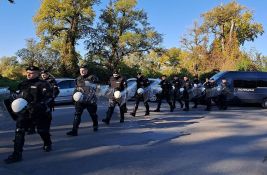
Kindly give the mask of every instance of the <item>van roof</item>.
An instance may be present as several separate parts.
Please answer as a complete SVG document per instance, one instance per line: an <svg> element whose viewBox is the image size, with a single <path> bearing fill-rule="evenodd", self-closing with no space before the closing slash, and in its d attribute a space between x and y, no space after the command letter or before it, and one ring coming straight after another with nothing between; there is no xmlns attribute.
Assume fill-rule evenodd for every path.
<svg viewBox="0 0 267 175"><path fill-rule="evenodd" d="M215 80L222 78L222 77L226 78L230 77L228 78L240 78L244 79L251 78L266 78L267 80L267 72L260 72L256 71L252 72L246 71L224 71L220 72L214 75L212 78Z"/></svg>

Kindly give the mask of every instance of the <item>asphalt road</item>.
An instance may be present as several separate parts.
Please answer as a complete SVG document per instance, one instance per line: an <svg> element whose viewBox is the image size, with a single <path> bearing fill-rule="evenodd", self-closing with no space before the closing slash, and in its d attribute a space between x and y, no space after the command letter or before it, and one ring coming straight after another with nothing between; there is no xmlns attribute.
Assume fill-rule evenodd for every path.
<svg viewBox="0 0 267 175"><path fill-rule="evenodd" d="M119 123L118 108L116 111L109 126L102 124L101 120L104 116L107 109L106 103L99 104L98 110L100 125L98 132L93 132L91 119L86 111L83 116L81 126L78 137L69 137L64 134L71 129L74 111L73 106L58 106L55 111L51 130L53 145L53 151L46 153L41 150L42 142L38 135L34 135L26 136L22 162L9 165L5 165L2 160L0 163L0 175L45 175L49 174L64 175L98 175L107 175L111 174L122 175L232 175L267 175L267 160L265 163L265 156L267 156L267 111L257 107L232 107L225 111L220 111L215 108L210 112L205 112L203 106L193 110L186 112L176 109L173 113L169 112L168 104L164 103L162 107L162 112L158 113L151 112L150 117L144 117L144 108L142 102L136 117L131 117L127 112L125 124ZM9 118L0 113L0 159L3 160L12 152L14 133L14 122ZM128 106L130 112L134 106L131 101ZM151 103L151 109L155 109L156 103Z"/></svg>

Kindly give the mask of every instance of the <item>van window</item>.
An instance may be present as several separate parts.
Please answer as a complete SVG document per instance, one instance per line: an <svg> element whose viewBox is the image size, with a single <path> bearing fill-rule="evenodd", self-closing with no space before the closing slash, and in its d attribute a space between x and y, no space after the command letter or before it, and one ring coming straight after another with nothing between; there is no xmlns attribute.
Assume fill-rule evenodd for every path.
<svg viewBox="0 0 267 175"><path fill-rule="evenodd" d="M72 80L64 80L60 82L59 81L58 86L61 88L59 89L64 89L73 88L75 86L75 82Z"/></svg>
<svg viewBox="0 0 267 175"><path fill-rule="evenodd" d="M255 80L234 80L233 82L234 88L257 88L257 81Z"/></svg>
<svg viewBox="0 0 267 175"><path fill-rule="evenodd" d="M216 74L211 77L210 78L210 79L214 79L216 82L219 78L224 77L222 76L226 73L224 72L220 72Z"/></svg>

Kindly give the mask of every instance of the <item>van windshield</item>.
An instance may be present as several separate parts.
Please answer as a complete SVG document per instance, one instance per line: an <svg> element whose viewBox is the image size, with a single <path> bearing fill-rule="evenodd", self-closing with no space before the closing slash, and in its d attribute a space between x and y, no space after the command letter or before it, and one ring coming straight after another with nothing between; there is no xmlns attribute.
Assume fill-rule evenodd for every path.
<svg viewBox="0 0 267 175"><path fill-rule="evenodd" d="M214 79L216 81L223 76L224 73L225 75L225 72L220 72L211 77L211 79Z"/></svg>

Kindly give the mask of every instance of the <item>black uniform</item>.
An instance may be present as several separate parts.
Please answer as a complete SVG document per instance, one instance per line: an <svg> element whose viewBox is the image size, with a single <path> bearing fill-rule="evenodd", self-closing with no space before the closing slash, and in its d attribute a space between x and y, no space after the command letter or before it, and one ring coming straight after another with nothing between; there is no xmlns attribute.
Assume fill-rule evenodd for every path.
<svg viewBox="0 0 267 175"><path fill-rule="evenodd" d="M108 110L106 114L106 118L102 120L104 123L109 124L113 113L116 105L117 103L120 109L120 122L123 123L124 121L124 112L126 107L126 103L121 104L121 103L120 99L115 99L112 92L112 95L109 98L109 106ZM118 75L117 77L112 76L109 81L109 85L110 87L113 91L111 92L119 91L122 92L127 86L127 84L125 80L122 76Z"/></svg>
<svg viewBox="0 0 267 175"><path fill-rule="evenodd" d="M182 87L182 83L180 79L174 79L172 83L174 87L173 101L173 105L174 109L176 105L175 104L177 99L180 104L181 108L183 108L183 104L184 105L181 99L180 88Z"/></svg>
<svg viewBox="0 0 267 175"><path fill-rule="evenodd" d="M49 76L47 79L43 79L49 83L52 89L52 93L53 103L54 101L54 100L58 95L60 93L57 82L56 81L53 77Z"/></svg>
<svg viewBox="0 0 267 175"><path fill-rule="evenodd" d="M211 107L212 97L208 95L208 92L213 90L211 89L213 88L217 85L213 82L209 82L211 81L207 82L204 84L204 85L206 93L206 106L207 104L206 110L209 111L211 110Z"/></svg>
<svg viewBox="0 0 267 175"><path fill-rule="evenodd" d="M173 108L170 95L171 95L172 86L170 82L169 81L165 79L166 80L162 80L160 83L161 89L162 87L162 91L159 95L158 93L158 102L157 109L153 111L156 112L160 112L160 107L163 99L166 99L170 107L170 111L173 112L174 108Z"/></svg>
<svg viewBox="0 0 267 175"><path fill-rule="evenodd" d="M138 108L140 100L144 99L144 105L146 109L145 116L148 115L149 115L149 108L148 99L147 95L149 95L145 92L142 94L138 94L136 90L135 99L135 106L132 113L130 114L133 116L137 115L136 114L136 112ZM148 79L146 77L142 76L141 75L139 79L137 76L136 80L137 84L137 91L139 88L143 88L144 89L148 87L150 83Z"/></svg>
<svg viewBox="0 0 267 175"><path fill-rule="evenodd" d="M26 80L19 84L18 89L20 93L18 97L24 98L28 103L27 110L22 113L16 114L16 127L14 145L14 151L12 155L8 157L5 161L7 163L12 163L21 160L24 142L25 132L29 127L31 120L37 128L38 133L41 137L44 143L43 149L46 151L51 151L51 144L52 144L49 131L51 122L51 115L49 115L49 110L47 104L47 102L51 100L52 96L52 92L49 84L45 81L39 79L38 77L34 79Z"/></svg>
<svg viewBox="0 0 267 175"><path fill-rule="evenodd" d="M73 136L77 136L78 134L78 129L81 121L81 117L84 110L86 108L90 115L93 122L93 130L96 131L98 130L98 117L96 113L97 111L97 105L96 90L96 86L94 86L98 79L96 76L92 75L87 75L81 76L81 75L75 80L76 86L74 93L79 92L83 93L84 96L82 101L76 102L75 103L75 112L72 131L68 132L67 131L67 135Z"/></svg>
<svg viewBox="0 0 267 175"><path fill-rule="evenodd" d="M191 100L195 103L194 104L193 108L197 108L199 99L199 97L195 97ZM193 81L193 85L194 84L198 85L200 82L198 78L196 76Z"/></svg>
<svg viewBox="0 0 267 175"><path fill-rule="evenodd" d="M221 93L218 97L218 103L219 109L224 110L228 109L227 108L227 95L229 95L230 89L229 85L226 81L225 83L221 83L221 85L220 85L222 89L221 92Z"/></svg>
<svg viewBox="0 0 267 175"><path fill-rule="evenodd" d="M59 92L59 89L57 83L54 78L53 79L50 75L47 79L42 79L45 81L49 83L50 87L50 88L52 91L52 97L50 101L48 102L48 106L50 109L50 111L49 116L50 114L52 119L52 113L51 113L54 109L54 99L58 96ZM33 121L31 125L30 123L28 134L27 132L28 135L36 133L35 132L35 127L33 123Z"/></svg>
<svg viewBox="0 0 267 175"><path fill-rule="evenodd" d="M191 82L189 80L189 79L185 81L183 81L183 86L184 90L182 96L183 101L184 99L185 104L185 108L182 110L187 111L189 111L189 91L192 87Z"/></svg>

